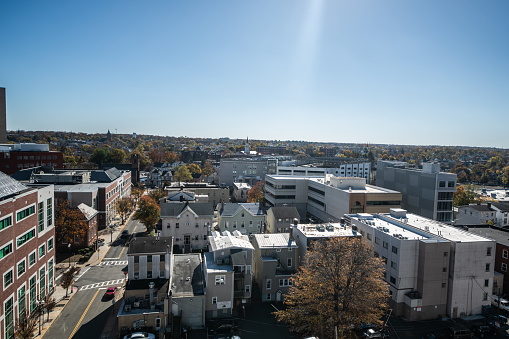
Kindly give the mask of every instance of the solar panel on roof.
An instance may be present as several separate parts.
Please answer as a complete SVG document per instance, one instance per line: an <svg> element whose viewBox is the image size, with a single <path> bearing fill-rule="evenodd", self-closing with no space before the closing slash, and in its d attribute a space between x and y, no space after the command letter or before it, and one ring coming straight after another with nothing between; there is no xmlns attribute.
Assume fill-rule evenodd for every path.
<svg viewBox="0 0 509 339"><path fill-rule="evenodd" d="M2 172L0 172L0 198L3 198L10 195L16 194L27 189L28 187L10 177Z"/></svg>

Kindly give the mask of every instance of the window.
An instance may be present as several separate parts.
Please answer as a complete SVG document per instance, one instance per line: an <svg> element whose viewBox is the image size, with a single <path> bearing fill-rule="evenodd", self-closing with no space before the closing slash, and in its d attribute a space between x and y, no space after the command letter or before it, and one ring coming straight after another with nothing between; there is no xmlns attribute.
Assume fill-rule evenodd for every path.
<svg viewBox="0 0 509 339"><path fill-rule="evenodd" d="M199 227L199 223L197 223L196 222L195 227Z"/></svg>
<svg viewBox="0 0 509 339"><path fill-rule="evenodd" d="M45 245L44 244L40 246L39 249L39 258L42 258L46 253Z"/></svg>
<svg viewBox="0 0 509 339"><path fill-rule="evenodd" d="M160 262L165 262L165 255L160 255Z"/></svg>
<svg viewBox="0 0 509 339"><path fill-rule="evenodd" d="M493 248L489 247L487 249L487 254L485 255L490 256L491 256L492 249Z"/></svg>
<svg viewBox="0 0 509 339"><path fill-rule="evenodd" d="M244 228L245 226L245 225L244 221L241 221L241 228Z"/></svg>
<svg viewBox="0 0 509 339"><path fill-rule="evenodd" d="M455 187L455 182L453 181L448 181L448 187Z"/></svg>
<svg viewBox="0 0 509 339"><path fill-rule="evenodd" d="M35 237L35 228L27 232L21 236L17 238L17 248L21 247L23 245L31 239Z"/></svg>
<svg viewBox="0 0 509 339"><path fill-rule="evenodd" d="M369 232L367 235L367 238L368 240L372 240L372 236Z"/></svg>
<svg viewBox="0 0 509 339"><path fill-rule="evenodd" d="M207 240L207 235L204 235L203 238L203 240Z"/></svg>
<svg viewBox="0 0 509 339"><path fill-rule="evenodd" d="M507 264L503 263L502 264L501 268L502 272L507 272Z"/></svg>
<svg viewBox="0 0 509 339"><path fill-rule="evenodd" d="M18 222L26 218L35 213L35 205L33 205L31 206L26 208L18 212L17 211L16 218L17 222Z"/></svg>
<svg viewBox="0 0 509 339"><path fill-rule="evenodd" d="M271 295L269 292L267 295L267 300L271 300Z"/></svg>
<svg viewBox="0 0 509 339"><path fill-rule="evenodd" d="M445 272L443 273L447 272L447 267L443 267L442 272Z"/></svg>
<svg viewBox="0 0 509 339"><path fill-rule="evenodd" d="M1 248L0 249L0 259L4 258L6 256L12 252L12 242L8 244Z"/></svg>
<svg viewBox="0 0 509 339"><path fill-rule="evenodd" d="M29 288L30 306L30 311L32 311L35 309L36 305L36 276L34 273L34 276L30 278L29 283Z"/></svg>
<svg viewBox="0 0 509 339"><path fill-rule="evenodd" d="M26 289L24 284L18 291L18 318L21 319L25 314L26 302L26 298L25 293L26 295Z"/></svg>
<svg viewBox="0 0 509 339"><path fill-rule="evenodd" d="M509 258L508 257L508 250L503 250L502 257L505 259Z"/></svg>
<svg viewBox="0 0 509 339"><path fill-rule="evenodd" d="M171 228L171 224L169 222L167 225L167 229Z"/></svg>
<svg viewBox="0 0 509 339"><path fill-rule="evenodd" d="M390 281L392 284L396 284L396 278L392 276L390 276Z"/></svg>
<svg viewBox="0 0 509 339"><path fill-rule="evenodd" d="M12 226L12 216L7 216L9 217L6 217L1 220L0 221L0 230L1 230L10 226Z"/></svg>
<svg viewBox="0 0 509 339"><path fill-rule="evenodd" d="M445 288L446 287L446 283L442 283L442 288Z"/></svg>
<svg viewBox="0 0 509 339"><path fill-rule="evenodd" d="M26 260L24 259L18 263L17 266L17 275L18 279L22 274L24 274L26 270Z"/></svg>
<svg viewBox="0 0 509 339"><path fill-rule="evenodd" d="M179 223L176 223L176 228L179 228Z"/></svg>
<svg viewBox="0 0 509 339"><path fill-rule="evenodd" d="M279 279L279 287L286 287L291 286L291 284L290 279Z"/></svg>
<svg viewBox="0 0 509 339"><path fill-rule="evenodd" d="M34 250L33 252L29 254L29 267L33 266L36 262L36 253Z"/></svg>
<svg viewBox="0 0 509 339"><path fill-rule="evenodd" d="M44 298L46 294L46 281L45 270L45 266L42 266L39 273L40 274L39 289L39 294L41 298Z"/></svg>
<svg viewBox="0 0 509 339"><path fill-rule="evenodd" d="M487 301L488 297L488 293L487 292L483 292L483 301Z"/></svg>
<svg viewBox="0 0 509 339"><path fill-rule="evenodd" d="M440 181L439 183L439 187L445 187L445 181Z"/></svg>
<svg viewBox="0 0 509 339"><path fill-rule="evenodd" d="M246 265L246 274L251 274L251 265Z"/></svg>
<svg viewBox="0 0 509 339"><path fill-rule="evenodd" d="M489 287L489 279L485 279L484 284L485 287Z"/></svg>
<svg viewBox="0 0 509 339"><path fill-rule="evenodd" d="M11 269L5 273L3 277L3 285L4 289L8 288L13 282L13 269Z"/></svg>
<svg viewBox="0 0 509 339"><path fill-rule="evenodd" d="M250 285L245 285L245 293L250 293Z"/></svg>
<svg viewBox="0 0 509 339"><path fill-rule="evenodd" d="M217 297L212 297L212 304L217 304Z"/></svg>
<svg viewBox="0 0 509 339"><path fill-rule="evenodd" d="M14 305L12 296L11 298L7 299L5 303L4 304L4 314L5 334L5 338L10 338L8 339L14 338L14 328L13 303Z"/></svg>
<svg viewBox="0 0 509 339"><path fill-rule="evenodd" d="M217 275L219 276L215 276L215 285L225 285L225 275Z"/></svg>
<svg viewBox="0 0 509 339"><path fill-rule="evenodd" d="M147 270L147 278L152 278L152 270Z"/></svg>
<svg viewBox="0 0 509 339"><path fill-rule="evenodd" d="M137 263L139 263L139 256L134 256L134 261L135 265Z"/></svg>
<svg viewBox="0 0 509 339"><path fill-rule="evenodd" d="M392 246L392 252L396 254L398 253L398 248L394 246Z"/></svg>
<svg viewBox="0 0 509 339"><path fill-rule="evenodd" d="M235 220L233 223L233 228L237 228L237 223Z"/></svg>
<svg viewBox="0 0 509 339"><path fill-rule="evenodd" d="M391 261L391 266L392 268L397 269L397 263L393 261Z"/></svg>
<svg viewBox="0 0 509 339"><path fill-rule="evenodd" d="M383 248L387 248L386 249L388 248L388 243L384 241L383 242Z"/></svg>
<svg viewBox="0 0 509 339"><path fill-rule="evenodd" d="M377 237L375 237L375 243L378 244L380 243L380 239Z"/></svg>
<svg viewBox="0 0 509 339"><path fill-rule="evenodd" d="M444 257L447 257L448 256L448 252L444 252Z"/></svg>
<svg viewBox="0 0 509 339"><path fill-rule="evenodd" d="M41 201L38 205L38 231L39 233L43 231L44 229L44 203L42 202Z"/></svg>
<svg viewBox="0 0 509 339"><path fill-rule="evenodd" d="M486 265L486 272L489 272L490 270L490 265L488 262Z"/></svg>
<svg viewBox="0 0 509 339"><path fill-rule="evenodd" d="M271 279L267 279L266 282L266 289L269 290L271 289Z"/></svg>
<svg viewBox="0 0 509 339"><path fill-rule="evenodd" d="M288 258L287 261L287 267L292 267L292 258Z"/></svg>
<svg viewBox="0 0 509 339"><path fill-rule="evenodd" d="M382 260L385 265L387 262L387 258L383 256L382 255Z"/></svg>
<svg viewBox="0 0 509 339"><path fill-rule="evenodd" d="M48 252L53 249L53 238L50 238L48 241Z"/></svg>

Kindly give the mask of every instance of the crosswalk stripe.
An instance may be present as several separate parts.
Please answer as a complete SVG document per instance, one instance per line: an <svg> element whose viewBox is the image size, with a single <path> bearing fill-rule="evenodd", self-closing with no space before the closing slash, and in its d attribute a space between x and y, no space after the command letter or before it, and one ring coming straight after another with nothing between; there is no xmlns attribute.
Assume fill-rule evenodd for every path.
<svg viewBox="0 0 509 339"><path fill-rule="evenodd" d="M83 286L78 290L84 290L98 288L105 286L121 284L124 280L125 279L116 279L118 280L114 280L96 283Z"/></svg>
<svg viewBox="0 0 509 339"><path fill-rule="evenodd" d="M123 265L127 265L128 263L128 261L104 261L98 264L101 266L106 266Z"/></svg>

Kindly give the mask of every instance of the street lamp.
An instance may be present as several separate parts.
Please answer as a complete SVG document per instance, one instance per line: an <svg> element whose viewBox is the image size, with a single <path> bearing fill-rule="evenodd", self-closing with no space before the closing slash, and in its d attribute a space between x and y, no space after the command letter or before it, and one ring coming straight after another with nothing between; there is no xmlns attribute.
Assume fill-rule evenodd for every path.
<svg viewBox="0 0 509 339"><path fill-rule="evenodd" d="M71 245L69 242L68 246L69 252L69 268L71 265Z"/></svg>
<svg viewBox="0 0 509 339"><path fill-rule="evenodd" d="M36 305L38 314L39 326L39 337L41 334L41 313L42 305L43 303L41 299L37 299L36 301Z"/></svg>

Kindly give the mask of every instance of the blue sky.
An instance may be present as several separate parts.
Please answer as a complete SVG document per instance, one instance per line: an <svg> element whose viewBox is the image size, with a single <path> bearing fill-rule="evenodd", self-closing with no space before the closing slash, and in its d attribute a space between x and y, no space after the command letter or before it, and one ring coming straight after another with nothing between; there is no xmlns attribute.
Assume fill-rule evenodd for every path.
<svg viewBox="0 0 509 339"><path fill-rule="evenodd" d="M337 142L491 146L509 148L507 129L509 118L509 1L437 0L416 1L400 0L319 0L193 1L171 0L27 1L5 0L0 2L0 87L7 87L7 129L104 132L108 129L114 132L199 137L219 137Z"/></svg>

